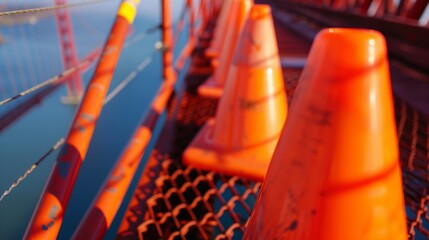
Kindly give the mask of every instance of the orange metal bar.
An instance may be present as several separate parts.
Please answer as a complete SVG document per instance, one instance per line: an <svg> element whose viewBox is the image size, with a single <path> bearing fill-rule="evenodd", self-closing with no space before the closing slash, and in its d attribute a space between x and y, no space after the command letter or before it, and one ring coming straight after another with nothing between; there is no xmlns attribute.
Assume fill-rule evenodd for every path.
<svg viewBox="0 0 429 240"><path fill-rule="evenodd" d="M163 55L164 71L163 70L164 81L151 105L150 109L139 128L137 129L127 147L112 171L99 194L75 233L72 239L102 239L110 226L121 204L152 135L152 132L159 117L165 109L169 99L174 90L174 85L176 81L176 75L174 71L172 63L173 59L172 47L173 35L171 17L171 6L169 0L163 0L162 5L162 17L163 41L166 49Z"/></svg>
<svg viewBox="0 0 429 240"><path fill-rule="evenodd" d="M196 40L196 36L190 36L190 37L187 43L180 54L175 63L175 66L177 70L181 70L183 67L187 59L192 53L195 47L197 42Z"/></svg>
<svg viewBox="0 0 429 240"><path fill-rule="evenodd" d="M198 18L200 21L197 28L196 26L193 27L197 29L193 31L198 33L196 34L200 34L202 29L205 29L205 26L208 20L207 19L207 1L205 0L200 0L197 13L194 16L194 21L198 22Z"/></svg>
<svg viewBox="0 0 429 240"><path fill-rule="evenodd" d="M189 30L190 38L194 36L195 20L195 13L193 5L193 1L191 0L187 0L187 5L189 13Z"/></svg>
<svg viewBox="0 0 429 240"><path fill-rule="evenodd" d="M96 123L102 108L104 99L112 78L122 47L123 43L136 14L136 7L140 0L124 0L118 10L116 20L112 28L108 39L103 49L101 58L97 65L93 78L91 80L81 104L73 121L67 137L65 145L55 164L32 219L23 238L27 239L56 239L63 219L64 212L66 208L76 179L82 162L85 157Z"/></svg>
<svg viewBox="0 0 429 240"><path fill-rule="evenodd" d="M188 41L187 43L180 54L175 63L176 70L181 70L186 60L191 54L196 45L196 37L195 32L198 36L202 28L195 29L195 13L194 9L193 2L192 0L187 0L186 4L189 14L189 32ZM203 24L201 24L201 27L205 25L203 19ZM200 6L203 4L201 1Z"/></svg>
<svg viewBox="0 0 429 240"><path fill-rule="evenodd" d="M416 0L414 4L408 12L406 17L412 19L419 20L426 8L429 2L429 0Z"/></svg>
<svg viewBox="0 0 429 240"><path fill-rule="evenodd" d="M95 201L87 212L83 221L81 222L72 239L87 239L89 240L102 239L109 228L120 206L144 154L147 146L151 138L153 130L159 117L165 109L174 88L175 81L164 81L151 105L151 107L146 114L142 123L135 132L131 140L109 176L104 184Z"/></svg>
<svg viewBox="0 0 429 240"><path fill-rule="evenodd" d="M170 0L162 0L161 4L162 10L162 28L163 32L162 37L162 42L166 48L163 55L163 64L164 68L163 73L163 77L164 81L174 81L176 75L173 66L173 53L172 49L173 37L172 23L171 10L171 4Z"/></svg>
<svg viewBox="0 0 429 240"><path fill-rule="evenodd" d="M207 4L208 6L207 0L200 0L200 2L199 9L200 7L199 13L204 24L205 23L208 21L209 15L208 17Z"/></svg>
<svg viewBox="0 0 429 240"><path fill-rule="evenodd" d="M409 2L411 1L407 0L401 0L398 5L397 9L396 10L396 15L405 17L407 13L407 10L409 6Z"/></svg>

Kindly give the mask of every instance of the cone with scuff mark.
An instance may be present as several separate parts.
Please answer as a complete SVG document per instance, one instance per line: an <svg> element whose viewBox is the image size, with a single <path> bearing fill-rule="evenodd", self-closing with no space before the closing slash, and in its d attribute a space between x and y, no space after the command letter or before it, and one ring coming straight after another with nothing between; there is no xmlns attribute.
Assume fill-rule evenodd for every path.
<svg viewBox="0 0 429 240"><path fill-rule="evenodd" d="M236 53L225 87L225 92L221 99L216 118L208 121L184 153L183 158L184 163L203 169L216 171L229 175L235 175L261 181L264 177L285 121L287 113L287 102L283 79L270 7L266 5L254 5L251 10L245 27L239 41L239 48Z"/></svg>
<svg viewBox="0 0 429 240"><path fill-rule="evenodd" d="M234 53L236 49L238 39L241 33L248 14L250 9L253 4L253 0L231 0L231 11L230 9L231 16L226 23L227 27L224 40L221 43L221 50L220 55L218 61L219 63L215 70L214 74L203 84L198 88L198 93L203 96L213 98L220 98L222 94L225 82L232 63L234 57Z"/></svg>
<svg viewBox="0 0 429 240"><path fill-rule="evenodd" d="M306 67L302 74L287 122L281 136L254 211L248 224L244 239L337 240L349 239L398 240L407 239L407 233L394 113L385 41L383 36L376 31L351 29L328 29L321 32L316 38L309 55Z"/></svg>

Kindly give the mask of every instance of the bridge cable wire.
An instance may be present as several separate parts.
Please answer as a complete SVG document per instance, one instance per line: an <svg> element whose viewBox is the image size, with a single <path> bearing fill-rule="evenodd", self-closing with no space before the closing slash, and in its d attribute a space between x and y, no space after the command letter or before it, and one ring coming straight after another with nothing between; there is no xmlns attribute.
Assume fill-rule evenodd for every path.
<svg viewBox="0 0 429 240"><path fill-rule="evenodd" d="M16 82L13 69L12 68L12 64L9 62L11 61L9 57L8 58L8 53L5 48L2 52L1 50L3 57L3 63L6 68L7 72L7 77L9 84L10 87L14 95L15 94L19 92Z"/></svg>
<svg viewBox="0 0 429 240"><path fill-rule="evenodd" d="M29 86L26 78L24 75L24 69L21 58L19 53L19 49L23 49L22 46L18 46L18 41L16 41L17 37L16 31L14 27L9 27L9 32L10 36L13 41L14 42L11 42L12 55L15 60L17 71L18 72L16 77L20 80L21 85L21 89L27 89Z"/></svg>
<svg viewBox="0 0 429 240"><path fill-rule="evenodd" d="M12 97L10 97L4 100L0 101L0 106L4 105L12 101L29 94L42 88L51 84L53 84L57 82L63 78L73 73L81 68L87 64L88 64L95 60L96 59L92 59L81 62L77 65L66 70L60 74L53 77L39 84L20 93Z"/></svg>
<svg viewBox="0 0 429 240"><path fill-rule="evenodd" d="M77 65L66 70L62 73L51 78L35 86L16 95L12 97L0 101L0 106L1 106L12 101L28 94L48 85L54 83L61 78L66 76L74 72L82 67L82 66L95 60L96 59L92 59L80 63ZM130 40L129 42L125 43L124 47L127 48L134 44L143 40L146 36L155 32L160 29L160 25L156 25L154 26L149 28L141 34L138 35Z"/></svg>
<svg viewBox="0 0 429 240"><path fill-rule="evenodd" d="M114 97L118 94L136 77L138 73L146 68L152 61L154 56L160 49L155 49L152 53L141 62L134 71L129 74L114 90L105 98L104 105L108 104ZM38 165L42 162L51 154L61 146L64 144L64 138L62 138L54 144L45 154L41 157L22 175L5 191L0 198L0 202L7 196L30 174L31 174Z"/></svg>
<svg viewBox="0 0 429 240"><path fill-rule="evenodd" d="M23 41L23 49L24 57L25 61L27 64L28 71L31 73L30 76L30 84L33 85L37 84L35 68L34 69L33 61L31 61L30 52L30 48L27 41ZM30 39L32 38L28 37L27 36L26 30L23 25L20 25L19 28L19 32L21 36L25 39Z"/></svg>
<svg viewBox="0 0 429 240"><path fill-rule="evenodd" d="M124 43L123 48L127 48L141 41L147 37L145 36L147 36L160 30L161 30L162 25L158 24L147 29L143 32L136 35L129 39Z"/></svg>
<svg viewBox="0 0 429 240"><path fill-rule="evenodd" d="M92 1L87 1L78 3L68 4L64 4L53 6L35 8L27 9L14 10L12 11L0 12L0 17L5 16L10 16L19 14L23 14L39 12L49 11L67 8L71 8L99 3L111 1L114 1L112 0L90 0Z"/></svg>
<svg viewBox="0 0 429 240"><path fill-rule="evenodd" d="M7 196L12 192L12 190L16 188L27 176L33 172L35 168L39 166L39 164L43 161L49 156L56 150L61 146L64 144L64 138L62 138L54 144L47 152L34 163L31 166L26 172L22 175L5 191L4 192L0 198L0 202Z"/></svg>
<svg viewBox="0 0 429 240"><path fill-rule="evenodd" d="M135 79L139 72L143 71L153 60L154 55L159 52L159 49L156 49L140 63L134 71L133 71L125 78L107 95L104 100L103 105L106 105L122 91L129 83Z"/></svg>

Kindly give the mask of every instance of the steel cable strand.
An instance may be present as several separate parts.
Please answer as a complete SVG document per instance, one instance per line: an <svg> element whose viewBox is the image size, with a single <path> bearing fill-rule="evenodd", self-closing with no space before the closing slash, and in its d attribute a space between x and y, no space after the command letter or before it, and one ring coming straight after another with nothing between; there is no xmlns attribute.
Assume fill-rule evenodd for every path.
<svg viewBox="0 0 429 240"><path fill-rule="evenodd" d="M0 198L0 202L14 190L22 181L38 167L41 162L42 162L56 150L61 146L64 144L64 139L62 138L54 144L47 152L34 163L31 166L26 172L22 175L5 191L4 192Z"/></svg>
<svg viewBox="0 0 429 240"><path fill-rule="evenodd" d="M27 9L14 10L12 11L0 12L0 17L5 16L10 16L20 14L24 14L40 12L49 11L67 8L71 8L99 3L111 1L114 1L112 0L90 0L92 1L87 1L78 3L70 4L64 4L53 6L35 8Z"/></svg>
<svg viewBox="0 0 429 240"><path fill-rule="evenodd" d="M88 64L95 60L96 59L92 59L81 62L77 65L66 70L60 74L53 77L43 82L16 95L0 101L0 106L4 105L26 95L38 90L51 84L54 84L61 80L62 80L62 78L67 76L73 73L81 68L87 64Z"/></svg>

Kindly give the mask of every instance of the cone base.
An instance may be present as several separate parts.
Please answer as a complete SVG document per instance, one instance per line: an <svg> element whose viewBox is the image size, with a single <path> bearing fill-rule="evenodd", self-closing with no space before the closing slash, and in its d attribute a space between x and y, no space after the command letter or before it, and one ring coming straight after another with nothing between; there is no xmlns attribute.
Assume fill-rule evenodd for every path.
<svg viewBox="0 0 429 240"><path fill-rule="evenodd" d="M212 98L219 98L222 96L224 88L217 83L213 78L214 77L210 77L207 81L198 87L198 94L205 97Z"/></svg>
<svg viewBox="0 0 429 240"><path fill-rule="evenodd" d="M215 119L210 119L197 135L192 142L184 152L182 160L184 164L194 166L200 169L213 171L232 176L237 176L257 181L262 181L265 177L272 155L262 156L261 152L266 152L267 147L274 149L277 141L273 140L265 142L262 144L244 149L235 150L225 149L211 142L208 136L212 133L215 123Z"/></svg>

